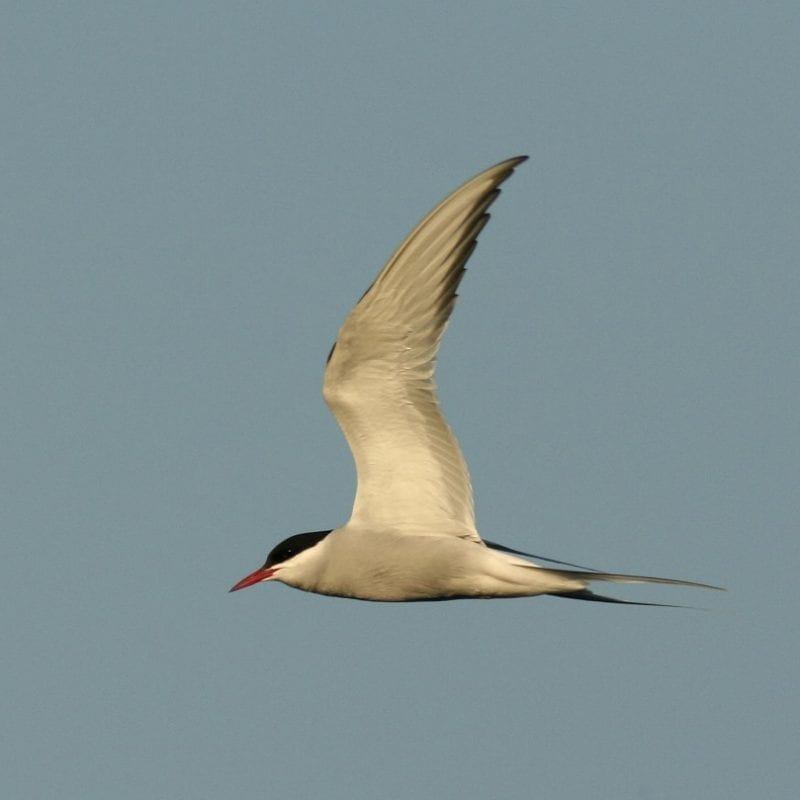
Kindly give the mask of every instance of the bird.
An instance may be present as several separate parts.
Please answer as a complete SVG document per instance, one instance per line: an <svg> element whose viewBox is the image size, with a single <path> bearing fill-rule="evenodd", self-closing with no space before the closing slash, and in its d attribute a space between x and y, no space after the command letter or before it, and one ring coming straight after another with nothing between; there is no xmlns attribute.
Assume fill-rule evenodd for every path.
<svg viewBox="0 0 800 800"><path fill-rule="evenodd" d="M528 157L520 156L503 161L477 174L446 197L406 237L347 316L330 351L324 372L323 395L351 450L357 473L357 489L350 519L340 527L291 535L271 549L263 565L230 588L231 593L256 584L275 581L312 593L370 601L401 602L436 600L525 597L541 595L631 605L668 605L624 600L595 593L588 587L594 582L667 584L706 588L720 588L692 581L605 572L524 552L482 538L476 527L472 488L467 465L455 436L441 411L435 380L437 351L457 299L457 290L501 186Z"/></svg>

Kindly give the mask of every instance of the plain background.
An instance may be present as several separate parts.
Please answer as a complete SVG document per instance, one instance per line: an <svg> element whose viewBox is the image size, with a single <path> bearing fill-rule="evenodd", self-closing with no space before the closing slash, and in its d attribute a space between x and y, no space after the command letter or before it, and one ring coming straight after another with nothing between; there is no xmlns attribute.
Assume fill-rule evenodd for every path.
<svg viewBox="0 0 800 800"><path fill-rule="evenodd" d="M2 36L2 461L1 796L17 800L126 798L791 798L798 787L798 394L799 16L797 3L380 3L4 3ZM489 164L522 152L532 157L506 185L475 253L441 355L441 399L471 465L481 531L508 545L600 568L701 580L727 586L728 594L655 587L622 588L623 596L700 606L709 611L618 607L554 599L383 605L311 596L274 584L226 594L283 537L345 521L355 485L350 455L319 394L324 361L341 321L401 239L438 200Z"/></svg>

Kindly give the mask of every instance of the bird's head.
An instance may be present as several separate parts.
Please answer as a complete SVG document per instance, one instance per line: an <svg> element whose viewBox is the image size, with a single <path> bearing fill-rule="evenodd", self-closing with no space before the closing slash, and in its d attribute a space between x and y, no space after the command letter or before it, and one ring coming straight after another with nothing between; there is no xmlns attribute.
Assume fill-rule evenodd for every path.
<svg viewBox="0 0 800 800"><path fill-rule="evenodd" d="M238 591L255 584L271 580L277 580L288 584L302 587L303 581L304 567L308 567L316 554L309 552L322 541L332 531L326 530L296 534L286 539L273 548L269 553L263 566L238 582L231 588L230 592Z"/></svg>

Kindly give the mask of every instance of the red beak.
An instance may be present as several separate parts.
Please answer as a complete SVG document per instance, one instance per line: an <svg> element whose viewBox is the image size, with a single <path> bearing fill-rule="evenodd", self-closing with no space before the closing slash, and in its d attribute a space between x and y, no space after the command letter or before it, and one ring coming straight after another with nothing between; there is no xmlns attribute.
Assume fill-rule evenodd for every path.
<svg viewBox="0 0 800 800"><path fill-rule="evenodd" d="M269 579L277 570L274 568L260 568L241 580L228 591L233 592L243 589L260 582Z"/></svg>

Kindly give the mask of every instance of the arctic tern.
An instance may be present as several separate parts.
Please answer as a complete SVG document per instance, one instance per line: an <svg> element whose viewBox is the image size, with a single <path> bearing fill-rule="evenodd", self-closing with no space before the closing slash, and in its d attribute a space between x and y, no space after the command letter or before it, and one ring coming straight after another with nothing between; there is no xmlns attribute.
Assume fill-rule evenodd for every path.
<svg viewBox="0 0 800 800"><path fill-rule="evenodd" d="M523 156L506 160L473 177L433 209L406 238L347 317L328 356L322 392L351 449L357 472L357 490L350 520L339 528L291 535L271 550L263 566L237 583L230 592L266 581L278 581L309 592L374 601L412 601L466 598L501 598L543 595L637 605L663 605L656 603L635 603L592 593L587 586L593 582L650 583L719 588L690 581L603 572L587 568L567 569L544 566L522 557L532 555L481 539L475 525L472 490L467 466L457 441L440 409L434 377L437 350L456 300L456 291L500 186L527 157ZM562 566L578 566L532 556Z"/></svg>

